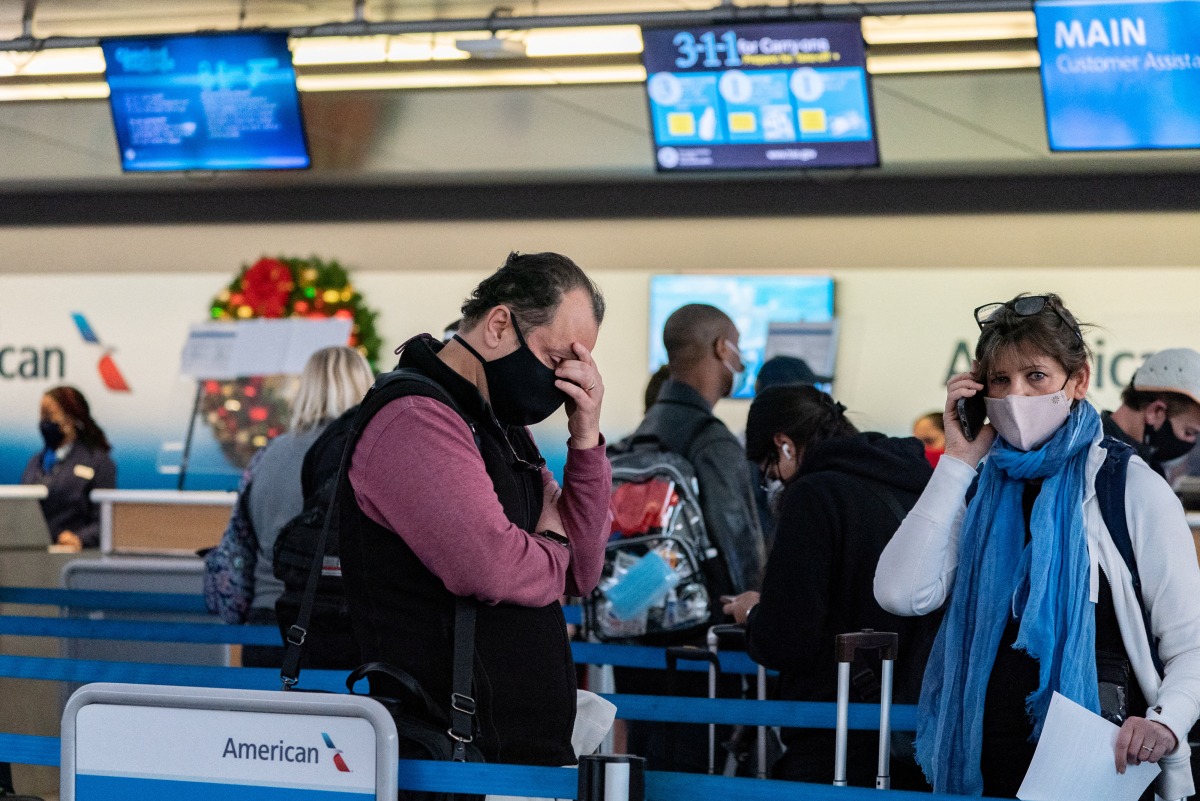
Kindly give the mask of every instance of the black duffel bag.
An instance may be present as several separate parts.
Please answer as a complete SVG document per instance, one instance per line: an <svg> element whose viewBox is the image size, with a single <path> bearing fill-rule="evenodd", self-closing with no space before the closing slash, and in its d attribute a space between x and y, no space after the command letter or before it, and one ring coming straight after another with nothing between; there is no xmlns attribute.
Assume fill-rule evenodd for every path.
<svg viewBox="0 0 1200 801"><path fill-rule="evenodd" d="M365 678L372 686L370 697L385 706L395 723L399 739L399 759L478 762L486 761L473 741L473 734L457 735L453 725L447 726L447 721L452 721L455 714L463 714L468 722L473 716L464 709L447 715L410 674L397 666L382 662L372 662L361 665L348 675L346 685L353 695L356 683ZM398 795L399 801L483 801L484 796L459 794L423 792L401 790ZM463 703L470 702L470 697L463 697Z"/></svg>

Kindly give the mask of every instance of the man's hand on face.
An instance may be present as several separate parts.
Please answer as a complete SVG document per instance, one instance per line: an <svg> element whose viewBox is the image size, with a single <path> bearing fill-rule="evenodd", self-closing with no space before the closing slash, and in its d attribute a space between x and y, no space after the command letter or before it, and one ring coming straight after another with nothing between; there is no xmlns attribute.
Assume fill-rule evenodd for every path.
<svg viewBox="0 0 1200 801"><path fill-rule="evenodd" d="M576 342L571 345L576 358L561 362L555 371L557 377L556 386L568 396L566 410L568 415L569 447L577 449L585 449L597 446L600 441L599 419L604 392L603 380L589 350L583 344Z"/></svg>

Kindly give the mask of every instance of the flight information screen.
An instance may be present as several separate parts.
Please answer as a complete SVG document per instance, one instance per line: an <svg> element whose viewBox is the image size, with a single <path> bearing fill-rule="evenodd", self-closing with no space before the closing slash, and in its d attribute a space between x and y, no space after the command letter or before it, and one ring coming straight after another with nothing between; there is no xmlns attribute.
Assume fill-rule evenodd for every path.
<svg viewBox="0 0 1200 801"><path fill-rule="evenodd" d="M196 170L299 169L310 166L287 35L254 33L204 36L154 37L102 41L113 118L124 171Z"/></svg>

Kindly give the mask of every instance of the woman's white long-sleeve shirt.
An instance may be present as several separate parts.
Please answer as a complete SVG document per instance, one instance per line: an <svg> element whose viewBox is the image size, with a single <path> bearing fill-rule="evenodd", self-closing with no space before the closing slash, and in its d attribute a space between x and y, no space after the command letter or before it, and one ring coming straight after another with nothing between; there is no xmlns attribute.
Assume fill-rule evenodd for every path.
<svg viewBox="0 0 1200 801"><path fill-rule="evenodd" d="M1155 790L1161 798L1180 798L1193 794L1187 734L1200 715L1200 571L1196 549L1180 503L1164 480L1136 455L1130 460L1126 484L1126 516L1144 599L1166 676L1157 675L1141 611L1128 569L1104 523L1095 491L1095 478L1107 455L1098 438L1091 444L1087 463L1084 515L1091 566L1091 602L1097 602L1101 568L1109 580L1119 629L1135 676L1150 706L1144 717L1169 727L1180 746L1160 761L1163 773ZM940 608L952 592L958 566L961 524L966 510L965 495L977 471L953 457L943 455L928 486L881 555L873 582L876 599L884 609L899 615L922 615Z"/></svg>

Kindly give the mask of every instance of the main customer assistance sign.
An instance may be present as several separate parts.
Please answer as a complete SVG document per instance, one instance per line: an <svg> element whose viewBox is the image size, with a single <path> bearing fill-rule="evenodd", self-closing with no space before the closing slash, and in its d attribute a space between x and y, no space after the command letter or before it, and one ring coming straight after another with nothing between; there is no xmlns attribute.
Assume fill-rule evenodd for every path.
<svg viewBox="0 0 1200 801"><path fill-rule="evenodd" d="M1075 0L1044 0L1035 6L1050 148L1056 150L1200 148L1200 1L1174 0L1143 2L1079 2Z"/></svg>

